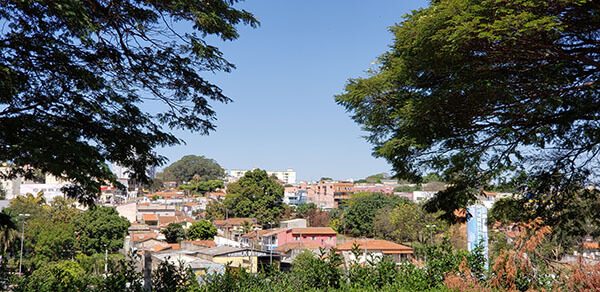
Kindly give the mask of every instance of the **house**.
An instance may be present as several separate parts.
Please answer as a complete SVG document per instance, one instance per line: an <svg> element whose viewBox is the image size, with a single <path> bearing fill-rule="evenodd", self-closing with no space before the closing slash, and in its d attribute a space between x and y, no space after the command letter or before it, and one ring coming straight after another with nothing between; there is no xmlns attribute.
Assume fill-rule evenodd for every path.
<svg viewBox="0 0 600 292"><path fill-rule="evenodd" d="M201 258L218 263L225 264L234 267L238 267L246 269L251 273L256 273L264 266L272 263L276 263L280 262L280 255L275 252L268 252L247 248L240 248L224 246L216 247L198 250L196 251L196 255Z"/></svg>
<svg viewBox="0 0 600 292"><path fill-rule="evenodd" d="M223 274L225 271L225 264L222 263L218 263L199 257L193 252L181 250L163 250L165 251L160 251L151 255L152 263L151 265L153 270L157 269L161 262L168 262L176 266L183 265L190 268L194 274L198 277L210 274Z"/></svg>
<svg viewBox="0 0 600 292"><path fill-rule="evenodd" d="M208 198L213 200L222 201L226 198L226 193L216 192L209 192L207 195Z"/></svg>
<svg viewBox="0 0 600 292"><path fill-rule="evenodd" d="M152 214L158 217L159 216L175 216L175 213L176 209L172 206L161 204L138 204L137 207L137 214L136 216L137 220L143 220L143 219L144 214Z"/></svg>
<svg viewBox="0 0 600 292"><path fill-rule="evenodd" d="M260 229L260 225L257 224L255 218L229 218L222 220L213 220L213 224L217 228L218 234L224 237L237 241L239 241L245 230L244 230L246 222L249 222L251 225L250 229L255 230Z"/></svg>
<svg viewBox="0 0 600 292"><path fill-rule="evenodd" d="M254 246L255 248L260 246L259 241L259 240L263 235L272 231L276 229L265 229L263 230L258 230L252 231L242 235L240 241L242 246L247 247Z"/></svg>
<svg viewBox="0 0 600 292"><path fill-rule="evenodd" d="M180 242L181 249L188 250L196 250L200 249L211 248L216 246L216 244L214 240L185 240Z"/></svg>
<svg viewBox="0 0 600 292"><path fill-rule="evenodd" d="M307 227L305 228L282 228L250 232L242 236L242 243L249 244L256 240L256 236L260 237L259 245L266 250L272 250L287 243L302 243L304 244L311 243L324 248L336 246L337 238L337 234L331 227Z"/></svg>
<svg viewBox="0 0 600 292"><path fill-rule="evenodd" d="M289 229L286 232L285 242L280 243L279 246L289 242L293 242L312 243L319 245L321 247L335 247L337 243L337 233L330 227L308 227L304 228L293 228Z"/></svg>
<svg viewBox="0 0 600 292"><path fill-rule="evenodd" d="M287 263L291 264L297 255L305 251L310 251L314 253L314 254L318 254L319 251L322 247L314 243L308 242L303 244L302 242L294 242L290 243L286 243L274 249L274 251L279 252L281 256L281 263Z"/></svg>
<svg viewBox="0 0 600 292"><path fill-rule="evenodd" d="M406 260L411 260L413 253L413 248L385 240L369 239L363 239L361 240L354 240L346 242L337 246L338 252L342 254L344 261L347 266L352 262L357 260L351 250L356 246L361 254L358 259L358 263L364 263L365 259L370 260L375 260L384 256L390 256L396 263L400 263Z"/></svg>
<svg viewBox="0 0 600 292"><path fill-rule="evenodd" d="M187 202L183 204L181 210L184 214L188 216L192 216L195 212L198 212L206 208L206 203L203 204L199 202ZM201 198L204 199L206 198Z"/></svg>
<svg viewBox="0 0 600 292"><path fill-rule="evenodd" d="M158 218L156 214L142 214L142 219L144 223L150 226L154 226L158 225Z"/></svg>
<svg viewBox="0 0 600 292"><path fill-rule="evenodd" d="M164 241L157 239L157 234L150 232L144 233L133 233L129 236L125 238L124 244L125 250L145 250L154 247L158 245L167 245Z"/></svg>
<svg viewBox="0 0 600 292"><path fill-rule="evenodd" d="M188 216L159 216L158 219L158 226L159 228L163 228L170 224L171 223L181 223L184 228L188 228L193 223L197 221L193 218Z"/></svg>

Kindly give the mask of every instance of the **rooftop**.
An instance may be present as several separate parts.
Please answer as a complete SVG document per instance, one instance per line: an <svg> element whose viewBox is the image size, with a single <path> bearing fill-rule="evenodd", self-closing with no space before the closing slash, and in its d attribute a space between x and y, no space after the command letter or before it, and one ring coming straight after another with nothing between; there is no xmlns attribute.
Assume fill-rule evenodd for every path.
<svg viewBox="0 0 600 292"><path fill-rule="evenodd" d="M308 227L304 228L292 228L292 231L291 229L292 234L317 234L332 235L336 235L337 233L330 227Z"/></svg>
<svg viewBox="0 0 600 292"><path fill-rule="evenodd" d="M392 253L411 254L413 253L413 249L409 247L389 241L385 240L368 239L366 240L355 240L343 243L337 246L337 249L341 251L347 251L351 250L356 243L360 249L365 249L365 243L366 245L366 250L371 251L373 250L382 251L382 253Z"/></svg>

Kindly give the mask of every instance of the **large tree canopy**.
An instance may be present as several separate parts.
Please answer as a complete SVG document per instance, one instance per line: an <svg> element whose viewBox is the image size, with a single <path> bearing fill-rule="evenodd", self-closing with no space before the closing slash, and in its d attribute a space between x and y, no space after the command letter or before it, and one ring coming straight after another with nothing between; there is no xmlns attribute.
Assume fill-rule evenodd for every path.
<svg viewBox="0 0 600 292"><path fill-rule="evenodd" d="M225 208L229 211L229 216L246 217L252 217L257 219L258 223L266 227L272 227L278 225L283 208L284 187L273 179L268 176L266 171L258 169L249 171L241 178L236 182L232 183L227 186L227 195L224 204Z"/></svg>
<svg viewBox="0 0 600 292"><path fill-rule="evenodd" d="M550 173L557 169L568 173L598 165L597 157L600 141L600 100L598 82L600 75L600 5L599 1L571 0L536 1L532 0L483 1L467 0L433 0L430 7L412 12L400 23L391 28L395 38L390 50L382 55L371 69L369 77L350 79L344 93L336 97L336 101L350 112L354 120L370 133L368 139L374 146L374 154L391 162L399 178L417 179L424 173L433 170L442 174L450 186L434 205L447 209L448 214L475 197L469 188L480 186L497 176L521 168L530 172L534 166Z"/></svg>
<svg viewBox="0 0 600 292"><path fill-rule="evenodd" d="M223 179L225 175L225 171L215 160L207 158L203 156L190 155L186 155L179 160L166 167L160 175L163 180L168 181L172 180L177 181L188 182L193 181L194 185L200 182L206 182L210 180L214 180Z"/></svg>
<svg viewBox="0 0 600 292"><path fill-rule="evenodd" d="M148 181L144 170L150 165L160 165L164 159L151 151L154 147L178 144L180 140L163 127L185 129L205 134L214 129L215 114L209 102L230 102L221 89L201 76L201 72L229 71L235 66L224 59L218 48L207 43L204 37L213 35L223 40L235 40L238 36L236 25L242 23L254 27L259 23L251 13L233 8L237 0L203 0L133 1L129 0L55 1L34 0L20 1L7 0L0 5L0 132L0 161L8 161L15 165L8 175L24 174L31 176L31 170L36 169L73 180L77 186L69 189L69 194L87 203L93 202L101 183L116 181L105 162L110 161L132 169L134 178L142 182ZM161 110L150 112L140 106L145 102L159 106Z"/></svg>

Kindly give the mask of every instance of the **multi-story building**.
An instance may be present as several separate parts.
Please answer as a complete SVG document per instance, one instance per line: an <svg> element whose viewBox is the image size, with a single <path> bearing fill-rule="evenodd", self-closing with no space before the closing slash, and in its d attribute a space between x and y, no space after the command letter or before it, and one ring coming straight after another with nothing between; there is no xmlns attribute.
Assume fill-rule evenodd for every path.
<svg viewBox="0 0 600 292"><path fill-rule="evenodd" d="M296 182L296 171L290 168L286 169L288 170L282 171L266 171L269 176L275 175L278 179L282 180L285 184L295 184ZM232 180L238 179L244 176L246 172L250 171L249 170L237 169L231 169L229 175L234 179Z"/></svg>
<svg viewBox="0 0 600 292"><path fill-rule="evenodd" d="M288 188L285 190L289 192L294 191L297 193L306 192L306 203L315 203L320 209L331 209L337 207L340 202L349 198L350 194L354 193L353 182L335 181L321 181L319 182L301 182L292 188Z"/></svg>

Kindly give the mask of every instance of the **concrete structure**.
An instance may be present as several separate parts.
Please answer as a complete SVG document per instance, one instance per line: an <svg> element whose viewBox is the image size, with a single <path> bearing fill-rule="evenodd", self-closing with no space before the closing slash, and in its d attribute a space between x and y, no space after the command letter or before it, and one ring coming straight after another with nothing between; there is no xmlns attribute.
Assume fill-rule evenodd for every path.
<svg viewBox="0 0 600 292"><path fill-rule="evenodd" d="M286 187L285 191L288 193L295 194L300 197L306 197L304 202L316 204L320 209L333 209L342 201L348 199L352 193L354 193L353 182L336 181L307 182L303 181L296 185ZM290 195L290 204L292 204L292 200Z"/></svg>
<svg viewBox="0 0 600 292"><path fill-rule="evenodd" d="M20 193L20 186L23 182L23 178L19 176L14 178L5 178L4 176L10 172L11 168L7 166L0 166L0 185L6 193L6 199L9 200L17 197ZM3 165L7 165L4 162Z"/></svg>
<svg viewBox="0 0 600 292"><path fill-rule="evenodd" d="M131 222L135 222L137 219L137 215L136 217L137 211L137 204L134 202L130 203L128 203L119 205L115 208L119 214L119 215L124 217L128 219L130 223Z"/></svg>
<svg viewBox="0 0 600 292"><path fill-rule="evenodd" d="M54 198L59 197L65 197L66 195L62 192L62 188L69 186L69 184L38 184L40 183L24 184L22 183L20 186L20 195L26 195L28 192L34 195L39 192L43 192L43 196L47 202L51 202Z"/></svg>
<svg viewBox="0 0 600 292"><path fill-rule="evenodd" d="M166 261L177 266L182 265L191 268L199 281L202 276L209 274L223 274L225 271L225 264L221 263L217 263L197 256L196 253L184 250L168 250L158 252L151 255L152 259L152 270L156 269L160 263Z"/></svg>
<svg viewBox="0 0 600 292"><path fill-rule="evenodd" d="M423 202L428 200L434 196L437 192L419 191L414 191L413 194L413 201L418 202Z"/></svg>
<svg viewBox="0 0 600 292"><path fill-rule="evenodd" d="M354 191L357 192L372 192L377 193L392 194L394 189L394 188L398 186L398 184L372 184L364 183L362 184L355 184L354 187Z"/></svg>
<svg viewBox="0 0 600 292"><path fill-rule="evenodd" d="M291 219L293 220L281 221L280 223L280 227L283 228L306 228L307 226L307 220L305 219Z"/></svg>
<svg viewBox="0 0 600 292"><path fill-rule="evenodd" d="M296 172L291 168L286 169L288 170L282 171L266 171L269 176L275 175L278 179L282 180L285 184L295 184L296 182ZM234 179L232 180L238 179L244 176L246 172L250 171L251 170L243 169L231 169L229 175Z"/></svg>
<svg viewBox="0 0 600 292"><path fill-rule="evenodd" d="M196 251L197 256L204 259L234 267L238 267L246 269L251 273L257 273L262 266L272 263L276 263L280 261L280 257L278 253L259 251L261 250L255 250L248 248L238 248L225 246L219 247L209 248Z"/></svg>
<svg viewBox="0 0 600 292"><path fill-rule="evenodd" d="M331 227L308 227L306 228L282 228L256 231L245 234L242 237L242 243L249 246L257 246L256 237L259 237L258 245L265 250L273 250L288 243L311 244L324 248L337 246L337 234Z"/></svg>
<svg viewBox="0 0 600 292"><path fill-rule="evenodd" d="M152 214L158 216L175 216L175 209L173 206L158 204L138 204L137 207L136 219L139 220L143 220L143 215L146 214Z"/></svg>
<svg viewBox="0 0 600 292"><path fill-rule="evenodd" d="M255 218L229 218L222 220L213 220L213 224L217 229L218 235L231 239L235 241L239 241L241 237L244 233L244 226L245 222L250 222L252 230L260 229L260 225L257 224Z"/></svg>

